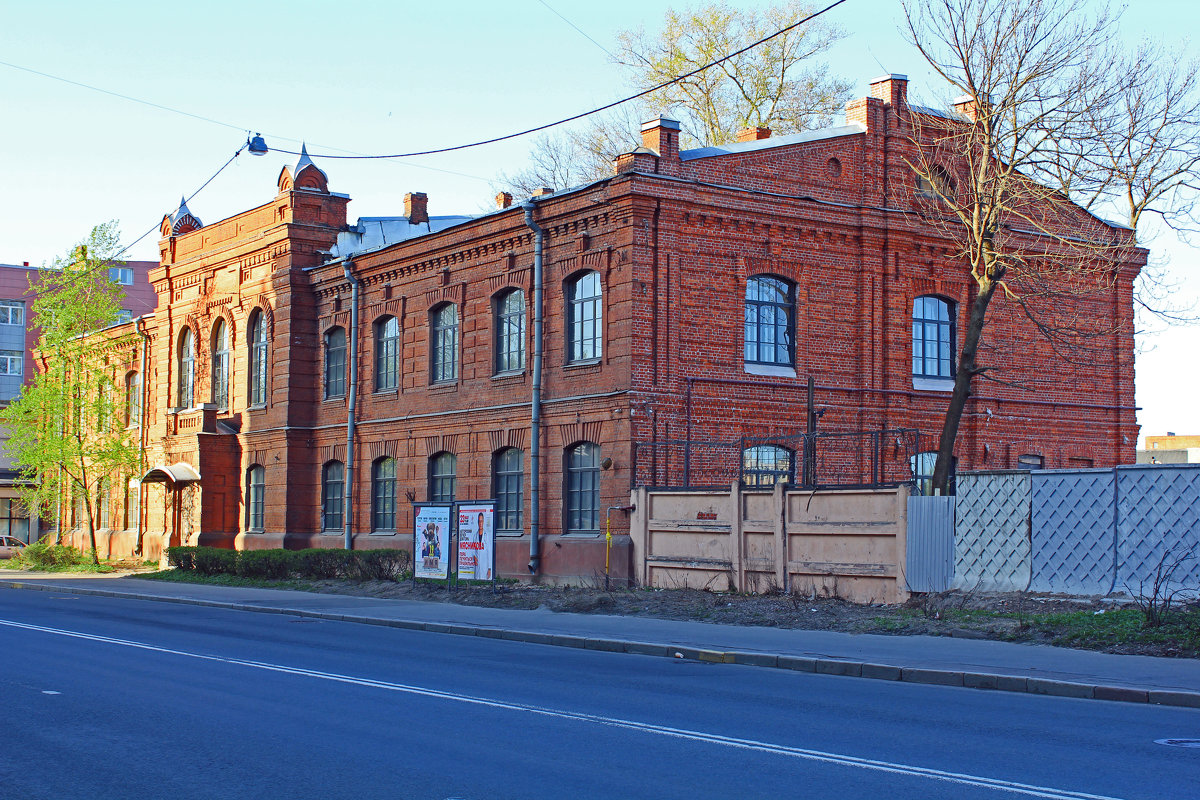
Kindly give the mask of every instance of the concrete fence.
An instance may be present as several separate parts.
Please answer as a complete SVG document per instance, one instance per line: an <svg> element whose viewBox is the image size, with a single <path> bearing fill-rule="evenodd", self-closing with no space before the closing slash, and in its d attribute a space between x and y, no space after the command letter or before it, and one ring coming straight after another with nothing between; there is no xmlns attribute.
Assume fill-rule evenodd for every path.
<svg viewBox="0 0 1200 800"><path fill-rule="evenodd" d="M1165 590L1200 592L1200 465L1138 465L1105 469L983 472L960 474L956 498L912 498L909 505L908 588L913 591L939 591L951 588L994 591L1030 591L1079 595L1138 594L1148 592L1162 561L1181 560ZM952 574L947 580L943 564L948 547L954 552ZM937 511L952 499L953 515Z"/></svg>
<svg viewBox="0 0 1200 800"><path fill-rule="evenodd" d="M636 580L647 587L753 591L776 590L841 597L856 602L900 603L908 597L904 572L906 545L908 488L787 491L780 485L769 491L744 489L735 483L727 492L636 490L630 531Z"/></svg>

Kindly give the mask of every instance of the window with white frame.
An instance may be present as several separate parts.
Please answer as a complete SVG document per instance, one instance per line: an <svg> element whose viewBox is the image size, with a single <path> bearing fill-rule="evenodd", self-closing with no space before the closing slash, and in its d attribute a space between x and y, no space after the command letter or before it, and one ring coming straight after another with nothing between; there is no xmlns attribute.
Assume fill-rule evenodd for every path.
<svg viewBox="0 0 1200 800"><path fill-rule="evenodd" d="M109 270L109 278L114 282L121 285L130 286L134 284L134 272L132 268L126 267L111 267Z"/></svg>
<svg viewBox="0 0 1200 800"><path fill-rule="evenodd" d="M327 530L335 530L343 527L344 468L343 462L332 461L325 464L322 471L322 529Z"/></svg>
<svg viewBox="0 0 1200 800"><path fill-rule="evenodd" d="M265 468L260 465L252 465L247 471L246 481L247 511L246 525L248 531L262 531L264 527L265 493Z"/></svg>
<svg viewBox="0 0 1200 800"><path fill-rule="evenodd" d="M394 459L385 457L374 461L372 468L372 530L377 531L385 531L390 532L396 530L396 463Z"/></svg>
<svg viewBox="0 0 1200 800"><path fill-rule="evenodd" d="M324 336L325 354L325 391L324 395L326 399L344 397L346 393L346 330L339 326L331 329Z"/></svg>
<svg viewBox="0 0 1200 800"><path fill-rule="evenodd" d="M195 357L194 337L190 328L185 328L180 335L178 357L178 389L177 406L181 408L191 408L194 403Z"/></svg>
<svg viewBox="0 0 1200 800"><path fill-rule="evenodd" d="M23 375L24 355L23 351L16 351L0 350L0 374L20 377Z"/></svg>
<svg viewBox="0 0 1200 800"><path fill-rule="evenodd" d="M7 325L24 325L25 315L25 306L22 301L0 300L0 324Z"/></svg>
<svg viewBox="0 0 1200 800"><path fill-rule="evenodd" d="M248 400L250 406L262 406L266 404L267 394L269 351L268 330L267 321L263 312L257 310L252 313L248 329L249 339Z"/></svg>
<svg viewBox="0 0 1200 800"><path fill-rule="evenodd" d="M211 378L212 386L212 400L219 410L227 410L229 405L229 389L230 345L229 328L223 319L218 319L213 329L213 343L212 374Z"/></svg>

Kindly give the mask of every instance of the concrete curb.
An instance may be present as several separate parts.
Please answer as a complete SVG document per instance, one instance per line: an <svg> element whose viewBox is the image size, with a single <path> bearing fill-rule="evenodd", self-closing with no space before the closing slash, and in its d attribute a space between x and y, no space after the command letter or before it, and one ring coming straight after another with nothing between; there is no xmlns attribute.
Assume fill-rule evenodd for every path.
<svg viewBox="0 0 1200 800"><path fill-rule="evenodd" d="M672 658L694 661L780 669L827 675L1098 700L1200 708L1200 692L1195 692L1093 684L1011 675L909 667L830 658L818 659L763 652L723 651L665 644L543 633L465 624L440 623L350 615L238 603L27 583L19 581L0 581L0 587L18 589L163 602L259 613L283 614L306 618L390 627L453 635L474 636L554 646Z"/></svg>

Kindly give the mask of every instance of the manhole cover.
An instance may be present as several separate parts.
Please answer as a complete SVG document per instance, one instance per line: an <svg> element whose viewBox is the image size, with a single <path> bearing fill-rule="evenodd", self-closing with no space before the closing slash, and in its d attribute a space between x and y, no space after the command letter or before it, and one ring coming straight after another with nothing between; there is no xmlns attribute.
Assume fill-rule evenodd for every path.
<svg viewBox="0 0 1200 800"><path fill-rule="evenodd" d="M1196 748L1200 748L1200 739L1167 738L1163 739L1155 740L1156 743L1169 746Z"/></svg>

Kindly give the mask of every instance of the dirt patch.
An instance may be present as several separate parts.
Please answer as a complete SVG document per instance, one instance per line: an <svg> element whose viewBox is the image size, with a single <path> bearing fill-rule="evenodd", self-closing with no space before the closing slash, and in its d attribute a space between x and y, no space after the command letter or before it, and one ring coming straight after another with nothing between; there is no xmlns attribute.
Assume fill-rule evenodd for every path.
<svg viewBox="0 0 1200 800"><path fill-rule="evenodd" d="M1129 598L1078 598L1020 593L974 593L952 592L916 596L903 606L855 605L836 598L781 594L749 595L682 589L636 589L608 591L592 588L501 585L496 588L473 586L451 589L423 584L375 582L314 581L309 588L318 592L454 603L488 607L524 609L544 608L561 612L650 617L731 625L902 635L930 635L1040 643L1110 652L1200 658L1200 608L1185 609L1178 625L1168 629L1140 630L1141 614Z"/></svg>

